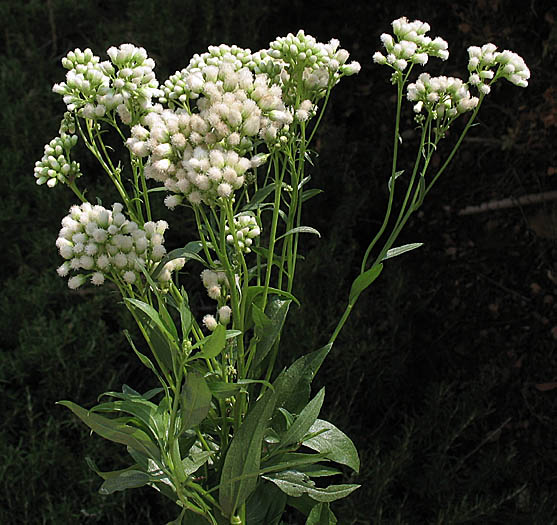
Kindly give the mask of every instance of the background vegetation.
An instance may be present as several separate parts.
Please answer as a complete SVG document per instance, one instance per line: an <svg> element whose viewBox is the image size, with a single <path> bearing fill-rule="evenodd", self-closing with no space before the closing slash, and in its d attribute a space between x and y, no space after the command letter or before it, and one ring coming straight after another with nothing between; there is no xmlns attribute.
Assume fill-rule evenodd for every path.
<svg viewBox="0 0 557 525"><path fill-rule="evenodd" d="M557 244L557 209L550 201L461 216L459 210L488 201L556 190L557 90L554 85L557 54L557 9L551 0L474 0L467 2L305 2L195 1L153 2L146 0L96 1L32 0L0 3L3 53L0 57L0 98L3 102L0 133L0 221L4 247L1 267L0 328L2 365L0 369L0 459L0 524L164 524L175 514L155 492L146 488L106 497L96 494L101 481L84 463L88 454L105 470L124 464L118 448L94 436L55 401L68 398L88 407L102 391L119 389L124 382L139 390L151 388L152 379L130 353L120 329L133 326L110 288L70 291L54 271L60 260L54 245L60 221L73 201L70 191L35 186L32 172L46 142L55 136L64 107L50 87L65 76L59 61L69 49L91 47L96 54L126 41L144 46L156 62L159 81L187 64L192 54L222 42L259 50L276 36L303 28L323 42L335 36L364 66L359 76L345 79L333 94L330 110L319 134L312 182L326 192L307 206L305 223L321 230L323 240L308 239L296 286L304 307L290 313L283 363L325 343L340 313L365 245L382 220L386 201L392 134L394 99L387 72L370 61L392 19L405 15L430 22L434 34L448 39L452 58L433 67L437 73L465 75L466 47L491 42L522 54L533 74L527 90L500 84L485 102L479 121L452 167L403 234L402 242L426 242L422 249L390 262L375 286L363 296L315 383L328 385L324 416L350 434L362 455L361 489L334 508L341 524L557 524L557 345ZM110 204L113 194L84 150L80 160L91 192ZM188 218L172 216L168 245L177 246L194 237ZM414 153L412 114L407 106L402 161ZM206 306L191 266L191 295L201 317Z"/></svg>

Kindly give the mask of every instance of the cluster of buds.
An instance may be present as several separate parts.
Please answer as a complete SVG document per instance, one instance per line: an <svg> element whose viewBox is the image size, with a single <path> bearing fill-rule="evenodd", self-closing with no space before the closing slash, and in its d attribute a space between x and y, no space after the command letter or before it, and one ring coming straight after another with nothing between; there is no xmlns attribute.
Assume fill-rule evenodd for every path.
<svg viewBox="0 0 557 525"><path fill-rule="evenodd" d="M421 73L416 82L408 85L407 96L408 100L415 102L414 109L415 113L421 113L424 109L435 119L445 119L450 121L465 112L473 110L477 105L480 100L476 97L471 97L467 84L458 78L442 76L436 77L432 77L427 73Z"/></svg>
<svg viewBox="0 0 557 525"><path fill-rule="evenodd" d="M89 276L93 284L100 285L104 283L106 278L115 279L127 284L133 284L140 281L142 268L161 260L166 252L164 245L164 233L169 226L165 221L147 222L142 229L133 221L128 220L122 212L123 204L114 203L111 211L99 205L92 205L86 202L79 206L75 205L71 207L69 213L62 221L62 225L56 244L60 254L66 261L56 270L61 277L65 277L72 271L81 272L69 278L68 286L73 289L83 285Z"/></svg>
<svg viewBox="0 0 557 525"><path fill-rule="evenodd" d="M69 135L62 130L59 136L50 141L44 148L44 154L40 161L35 162L34 175L38 185L46 184L50 188L54 187L58 182L67 183L72 180L81 176L80 167L79 163L70 159L70 151L76 144L78 139L77 135Z"/></svg>
<svg viewBox="0 0 557 525"><path fill-rule="evenodd" d="M313 36L305 34L303 30L299 30L296 35L290 33L285 37L278 37L269 44L269 49L261 51L254 55L254 63L261 64L267 68L268 56L281 68L281 79L286 89L285 97L289 103L293 102L294 90L289 85L289 80L302 71L303 87L303 94L315 100L323 96L328 86L336 84L342 76L348 76L360 72L360 64L354 61L347 64L349 53L344 49L339 49L339 40L331 39L327 44L318 42ZM275 66L275 70L279 69Z"/></svg>
<svg viewBox="0 0 557 525"><path fill-rule="evenodd" d="M253 240L261 234L261 229L255 216L247 213L244 213L234 217L234 230L237 242L237 244L234 239L234 235L231 231L228 225L225 226L226 240L230 245L236 245L239 250L244 253L251 253L251 248L249 247L253 244Z"/></svg>
<svg viewBox="0 0 557 525"><path fill-rule="evenodd" d="M378 51L373 56L374 62L392 67L398 73L404 71L409 63L422 65L426 64L430 56L446 60L449 55L447 42L439 37L433 39L425 34L430 30L429 24L416 20L410 23L405 16L392 22L394 37L386 32L380 36L386 51L386 55Z"/></svg>
<svg viewBox="0 0 557 525"><path fill-rule="evenodd" d="M126 125L132 122L134 112L143 111L150 107L152 97L159 95L158 84L153 73L154 61L148 57L144 49L130 44L122 44L119 48L111 47L107 52L111 60L100 62L100 58L94 55L90 49L70 51L62 60L62 64L68 71L65 82L53 85L53 92L61 94L69 112L77 111L79 116L90 119L102 118L108 112L115 110Z"/></svg>
<svg viewBox="0 0 557 525"><path fill-rule="evenodd" d="M470 74L469 83L474 86L484 95L488 94L491 89L490 84L501 78L505 78L510 82L520 87L527 87L530 76L530 72L523 59L517 54L508 50L501 52L497 52L497 48L494 44L488 43L481 47L473 46L468 48L469 59L468 66L468 70ZM492 70L497 67L496 71Z"/></svg>
<svg viewBox="0 0 557 525"><path fill-rule="evenodd" d="M201 54L195 54L187 67L171 76L161 87L162 95L159 99L161 103L166 104L171 108L177 105L183 106L189 99L197 99L202 91L203 84L215 77L214 72L225 64L227 69L237 72L251 63L252 56L250 50L224 44L217 46L209 46L208 52Z"/></svg>

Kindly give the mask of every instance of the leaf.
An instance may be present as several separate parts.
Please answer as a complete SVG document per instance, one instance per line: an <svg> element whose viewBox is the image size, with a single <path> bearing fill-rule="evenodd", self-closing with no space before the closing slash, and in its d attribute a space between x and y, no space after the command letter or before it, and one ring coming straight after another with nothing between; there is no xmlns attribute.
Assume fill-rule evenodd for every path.
<svg viewBox="0 0 557 525"><path fill-rule="evenodd" d="M324 454L294 453L282 453L274 456L264 463L260 471L260 474L266 474L274 472L279 472L289 470L296 470L304 472L316 463L324 460Z"/></svg>
<svg viewBox="0 0 557 525"><path fill-rule="evenodd" d="M249 286L246 292L246 296L245 305L251 305L255 300L258 296L264 293L265 287L263 286ZM290 299L300 306L300 301L290 293L285 291L269 287L268 289L268 293L277 295Z"/></svg>
<svg viewBox="0 0 557 525"><path fill-rule="evenodd" d="M313 189L306 190L302 192L301 201L303 203L315 196L319 194L323 193L323 190L315 188Z"/></svg>
<svg viewBox="0 0 557 525"><path fill-rule="evenodd" d="M224 399L229 398L235 395L243 389L240 384L234 383L230 383L216 380L208 379L207 382L213 396L214 396L218 399Z"/></svg>
<svg viewBox="0 0 557 525"><path fill-rule="evenodd" d="M329 504L321 503L315 505L309 514L305 525L337 525L337 520L333 513L330 509Z"/></svg>
<svg viewBox="0 0 557 525"><path fill-rule="evenodd" d="M306 474L311 478L316 477L325 477L337 475L343 472L337 468L331 466L319 464L307 464L309 465L299 466L296 469Z"/></svg>
<svg viewBox="0 0 557 525"><path fill-rule="evenodd" d="M362 273L353 281L350 292L349 299L349 304L353 305L356 301L361 293L373 283L375 279L379 276L383 268L383 264L382 263L373 266L368 270Z"/></svg>
<svg viewBox="0 0 557 525"><path fill-rule="evenodd" d="M197 451L182 460L182 463L184 471L188 476L195 473L202 465L206 463L209 458L213 455L213 452L207 451Z"/></svg>
<svg viewBox="0 0 557 525"><path fill-rule="evenodd" d="M291 300L284 300L272 295L266 309L267 314L265 321L269 321L258 326L256 320L256 326L255 335L259 340L256 346L256 353L254 359L253 366L257 367L265 358L279 337L285 322L291 302ZM253 312L260 311L256 314L254 312L254 321L255 315L262 314L261 310L255 305L253 305Z"/></svg>
<svg viewBox="0 0 557 525"><path fill-rule="evenodd" d="M164 429L162 428L161 421L155 417L157 406L149 401L136 399L125 400L103 403L91 408L90 412L122 412L130 414L136 417L148 427L156 438L162 438L164 434Z"/></svg>
<svg viewBox="0 0 557 525"><path fill-rule="evenodd" d="M404 170L400 170L400 171L395 172L394 176L392 176L389 178L388 185L389 192L391 192L392 185L395 180L404 173Z"/></svg>
<svg viewBox="0 0 557 525"><path fill-rule="evenodd" d="M178 351L177 343L173 336L169 333L156 310L148 304L136 299L126 298L124 299L128 306L138 318L145 331L144 335L159 364L164 367L167 371L173 369L172 351Z"/></svg>
<svg viewBox="0 0 557 525"><path fill-rule="evenodd" d="M535 388L539 391L549 391L557 388L557 382L548 382L544 383L540 383L535 385Z"/></svg>
<svg viewBox="0 0 557 525"><path fill-rule="evenodd" d="M146 433L139 429L125 424L117 419L110 419L91 412L70 401L60 401L56 403L68 408L84 422L89 428L102 437L108 440L118 443L126 445L156 459L160 457L159 450L150 439Z"/></svg>
<svg viewBox="0 0 557 525"><path fill-rule="evenodd" d="M315 422L320 412L324 400L325 388L322 388L316 396L306 405L281 439L281 447L285 447L294 443L300 442Z"/></svg>
<svg viewBox="0 0 557 525"><path fill-rule="evenodd" d="M165 255L151 273L151 277L154 281L158 277L167 263L178 258L192 259L205 264L205 262L198 254L202 249L202 245L200 241L193 241L188 243L185 247L173 250Z"/></svg>
<svg viewBox="0 0 557 525"><path fill-rule="evenodd" d="M259 207L260 203L262 203L268 195L274 191L276 187L276 183L272 183L256 191L252 197L249 203L245 205L242 209L242 211L246 211L255 210Z"/></svg>
<svg viewBox="0 0 557 525"><path fill-rule="evenodd" d="M418 182L419 182L418 187L418 197L417 201L413 204L412 210L414 211L418 209L422 204L424 200L425 196L425 192L426 188L425 183L425 176L421 175Z"/></svg>
<svg viewBox="0 0 557 525"><path fill-rule="evenodd" d="M424 244L422 243L413 243L407 244L402 246L393 248L387 251L385 255L382 260L384 260L395 257L402 254L420 247Z"/></svg>
<svg viewBox="0 0 557 525"><path fill-rule="evenodd" d="M272 483L268 482L263 482L258 485L256 490L249 498L246 503L246 523L252 525L274 525L278 524L283 516L287 498L285 494Z"/></svg>
<svg viewBox="0 0 557 525"><path fill-rule="evenodd" d="M234 436L228 449L222 468L219 491L219 500L224 516L229 517L234 513L238 506L242 504L256 488L260 465L262 442L267 425L276 403L276 394L268 389L265 394L257 401L252 410L248 414Z"/></svg>
<svg viewBox="0 0 557 525"><path fill-rule="evenodd" d="M219 323L216 328L206 340L202 347L202 350L190 359L196 359L200 358L209 359L216 357L222 352L226 344L226 328Z"/></svg>
<svg viewBox="0 0 557 525"><path fill-rule="evenodd" d="M287 231L276 239L276 241L277 241L289 235L291 235L297 233L309 233L317 235L319 237L321 237L321 235L317 229L307 226L299 226Z"/></svg>
<svg viewBox="0 0 557 525"><path fill-rule="evenodd" d="M315 487L313 483L308 476L301 472L293 470L289 470L281 472L262 476L262 478L272 482L280 488L286 494L293 497L299 497L306 494L315 501L324 502L331 502L345 497L361 486L360 485L352 484L332 485L328 487L324 488Z"/></svg>
<svg viewBox="0 0 557 525"><path fill-rule="evenodd" d="M196 426L204 420L208 413L211 405L212 393L203 376L195 372L191 372L187 374L185 383L183 387L180 400L182 409L182 421L181 430L182 432L188 429Z"/></svg>
<svg viewBox="0 0 557 525"><path fill-rule="evenodd" d="M359 473L360 462L357 450L350 438L331 423L324 420L317 419L308 431L313 434L320 432L319 434L309 439L303 441L303 445L324 454L326 458L349 467Z"/></svg>
<svg viewBox="0 0 557 525"><path fill-rule="evenodd" d="M299 413L307 403L310 393L310 385L314 377L331 348L332 344L328 344L320 349L299 358L287 369L282 371L274 382L275 389L277 393L277 408L281 407L286 409L292 413Z"/></svg>
<svg viewBox="0 0 557 525"><path fill-rule="evenodd" d="M144 472L137 470L127 470L122 472L117 476L106 479L99 489L99 493L103 495L108 495L118 491L122 491L131 488L136 488L141 487L152 481L152 477Z"/></svg>

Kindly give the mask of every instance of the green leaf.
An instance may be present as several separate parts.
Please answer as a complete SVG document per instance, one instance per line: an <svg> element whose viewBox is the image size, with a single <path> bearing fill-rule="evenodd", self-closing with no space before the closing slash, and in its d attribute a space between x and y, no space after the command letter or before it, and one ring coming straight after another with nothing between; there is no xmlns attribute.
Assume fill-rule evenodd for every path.
<svg viewBox="0 0 557 525"><path fill-rule="evenodd" d="M263 318L260 318L261 326L256 323L255 337L259 339L256 346L256 352L252 366L256 367L261 364L275 343L281 332L292 300L283 300L276 296L272 296L269 301L266 310L267 315ZM255 305L253 305L253 312L259 311L257 315L264 313Z"/></svg>
<svg viewBox="0 0 557 525"><path fill-rule="evenodd" d="M412 210L415 211L421 206L424 200L425 196L426 185L425 184L425 178L422 174L419 179L418 190L417 194L418 196L417 200L413 205Z"/></svg>
<svg viewBox="0 0 557 525"><path fill-rule="evenodd" d="M315 188L313 189L306 190L302 192L301 201L302 203L305 202L315 196L319 194L323 193L323 190Z"/></svg>
<svg viewBox="0 0 557 525"><path fill-rule="evenodd" d="M306 522L306 525L337 525L337 520L330 508L328 503L320 503L315 505L311 511Z"/></svg>
<svg viewBox="0 0 557 525"><path fill-rule="evenodd" d="M317 235L318 237L322 237L318 230L312 227L306 226L299 226L287 231L276 239L276 241L277 241L289 235L295 234L298 233L309 233Z"/></svg>
<svg viewBox="0 0 557 525"><path fill-rule="evenodd" d="M207 382L213 396L214 396L218 399L224 399L229 398L235 395L242 390L242 386L236 383L230 383L222 381L215 380L208 378Z"/></svg>
<svg viewBox="0 0 557 525"><path fill-rule="evenodd" d="M90 412L123 412L133 415L146 425L153 434L155 438L162 438L165 432L160 420L155 417L157 407L155 404L145 400L141 400L136 398L118 401L102 403L90 409Z"/></svg>
<svg viewBox="0 0 557 525"><path fill-rule="evenodd" d="M202 347L202 350L190 359L196 359L200 358L209 359L216 357L224 350L226 343L226 328L219 323L216 328L206 340Z"/></svg>
<svg viewBox="0 0 557 525"><path fill-rule="evenodd" d="M299 358L287 369L281 372L273 384L277 393L277 408L281 407L286 409L292 413L299 413L308 402L310 393L310 385L314 377L331 348L332 344L328 344L320 349Z"/></svg>
<svg viewBox="0 0 557 525"><path fill-rule="evenodd" d="M323 454L293 453L279 453L271 458L263 464L259 474L266 474L274 472L279 472L289 470L296 470L304 472L316 463L325 460Z"/></svg>
<svg viewBox="0 0 557 525"><path fill-rule="evenodd" d="M256 191L250 200L250 202L243 207L242 211L256 210L265 199L268 195L274 191L276 187L276 183L272 183Z"/></svg>
<svg viewBox="0 0 557 525"><path fill-rule="evenodd" d="M263 294L265 287L263 286L249 286L246 292L246 296L245 305L251 305L259 295ZM285 291L269 287L268 289L268 293L278 295L287 299L290 299L300 306L300 301L290 293Z"/></svg>
<svg viewBox="0 0 557 525"><path fill-rule="evenodd" d="M407 244L402 246L393 248L387 251L385 255L382 260L384 260L395 257L402 254L420 247L424 244L422 243L413 243Z"/></svg>
<svg viewBox="0 0 557 525"><path fill-rule="evenodd" d="M207 451L202 451L198 450L182 460L182 463L184 471L188 476L194 474L202 465L206 463L209 458L213 455L213 452Z"/></svg>
<svg viewBox="0 0 557 525"><path fill-rule="evenodd" d="M89 428L102 437L111 441L129 446L153 458L157 459L161 456L159 450L144 431L128 425L117 419L110 419L91 412L70 401L60 401L56 403L68 408L84 422Z"/></svg>
<svg viewBox="0 0 557 525"><path fill-rule="evenodd" d="M317 419L308 431L313 434L320 433L309 439L303 441L303 445L324 454L326 458L349 467L359 473L360 462L357 450L350 438L336 427L332 424L324 420Z"/></svg>
<svg viewBox="0 0 557 525"><path fill-rule="evenodd" d="M374 281L380 274L383 268L383 264L379 264L373 266L368 270L362 273L353 281L349 297L349 304L353 305L356 301L361 293L374 282Z"/></svg>
<svg viewBox="0 0 557 525"><path fill-rule="evenodd" d="M198 254L202 249L202 245L200 241L193 241L188 243L185 247L173 250L164 256L152 272L150 277L154 280L158 277L167 263L178 258L184 258L187 260L192 259L205 264L205 262Z"/></svg>
<svg viewBox="0 0 557 525"><path fill-rule="evenodd" d="M322 388L316 396L306 405L281 439L281 447L285 447L291 444L300 442L315 422L320 412L324 400L325 388Z"/></svg>
<svg viewBox="0 0 557 525"><path fill-rule="evenodd" d="M145 331L144 335L151 349L160 365L165 367L166 371L173 369L172 353L178 351L177 343L174 337L169 333L156 310L148 304L136 299L126 298L124 299L128 306L138 318Z"/></svg>
<svg viewBox="0 0 557 525"><path fill-rule="evenodd" d="M268 389L265 394L257 401L253 408L247 415L240 427L236 432L227 451L221 474L219 492L219 501L225 516L230 517L241 504L245 502L251 493L255 490L259 473L263 437L276 402L276 394Z"/></svg>
<svg viewBox="0 0 557 525"><path fill-rule="evenodd" d="M246 503L246 523L252 525L278 525L283 515L287 500L287 496L273 484L268 482L263 482L258 485L256 490L249 498Z"/></svg>
<svg viewBox="0 0 557 525"><path fill-rule="evenodd" d="M204 420L209 411L211 404L212 393L203 376L194 372L187 373L185 384L182 389L182 393L180 398L182 410L181 409L182 419L181 432L196 426Z"/></svg>
<svg viewBox="0 0 557 525"><path fill-rule="evenodd" d="M315 487L313 482L308 476L301 472L292 470L282 472L261 476L265 479L272 482L280 488L286 494L293 497L299 497L306 494L315 501L324 502L331 502L345 497L361 486L360 485L352 484L332 485L328 487L324 488Z"/></svg>
<svg viewBox="0 0 557 525"><path fill-rule="evenodd" d="M180 316L181 327L182 333L182 340L186 341L191 331L193 319L192 314L185 300L179 303L178 308Z"/></svg>
<svg viewBox="0 0 557 525"><path fill-rule="evenodd" d="M325 477L337 475L343 472L337 468L331 466L319 464L310 464L303 466L298 466L296 469L306 474L311 478L316 477Z"/></svg>
<svg viewBox="0 0 557 525"><path fill-rule="evenodd" d="M106 479L99 489L99 493L103 495L108 495L118 491L122 491L131 488L136 488L141 487L149 483L153 478L144 472L137 470L127 470L122 472L117 476Z"/></svg>
<svg viewBox="0 0 557 525"><path fill-rule="evenodd" d="M395 172L394 177L392 175L389 179L388 184L389 193L391 191L392 185L395 180L404 173L404 170L402 170L400 171Z"/></svg>

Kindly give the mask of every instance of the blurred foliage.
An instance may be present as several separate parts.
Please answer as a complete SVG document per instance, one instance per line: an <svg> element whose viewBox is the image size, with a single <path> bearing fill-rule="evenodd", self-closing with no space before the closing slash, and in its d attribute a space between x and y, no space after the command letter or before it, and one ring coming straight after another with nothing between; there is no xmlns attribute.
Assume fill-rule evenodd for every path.
<svg viewBox="0 0 557 525"><path fill-rule="evenodd" d="M490 41L521 54L532 71L532 84L525 90L502 85L487 100L478 126L420 214L408 226L401 242L425 241L425 247L387 265L379 282L363 296L316 381L327 385L326 416L352 437L362 454L361 489L334 509L342 524L557 524L556 390L550 388L557 379L556 322L557 273L555 236L538 236L531 219L534 212L519 207L465 217L456 213L468 204L553 190L557 170L554 74L557 58L556 11L552 1L475 0L470 2L339 3L218 1L192 2L30 0L0 3L3 53L0 57L0 98L4 101L0 131L0 218L5 246L2 266L0 404L4 420L0 443L1 523L52 524L66 523L161 524L175 516L159 495L147 488L102 498L96 491L101 482L83 460L92 455L101 469L119 468L124 461L114 449L92 435L53 403L68 396L88 407L101 392L127 384L139 390L149 388L140 365L133 359L120 329L133 326L110 288L70 292L54 271L59 262L54 243L61 218L73 202L71 192L35 187L32 171L45 143L56 134L64 106L50 90L65 74L58 61L69 49L91 47L97 54L126 40L145 47L156 62L159 81L186 65L192 54L222 42L258 49L277 35L303 28L323 41L335 36L364 65L361 74L342 83L336 90L317 142L313 184L326 192L307 205L305 222L322 231L324 240L308 239L296 286L303 306L290 316L283 364L322 344L339 316L366 243L381 222L386 202L386 174L389 170L394 102L386 73L371 65L371 56L391 20L403 14L430 22L432 32L448 39L452 58L431 68L438 73L465 75L466 47ZM107 185L84 150L80 159L92 194L111 200ZM188 218L173 219L169 241L177 244L194 237ZM412 114L405 112L401 163L414 152ZM191 275L192 301L204 313L194 268ZM550 204L536 207L536 224L553 216Z"/></svg>

